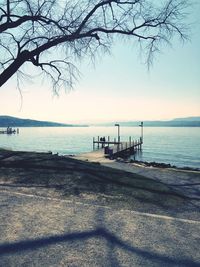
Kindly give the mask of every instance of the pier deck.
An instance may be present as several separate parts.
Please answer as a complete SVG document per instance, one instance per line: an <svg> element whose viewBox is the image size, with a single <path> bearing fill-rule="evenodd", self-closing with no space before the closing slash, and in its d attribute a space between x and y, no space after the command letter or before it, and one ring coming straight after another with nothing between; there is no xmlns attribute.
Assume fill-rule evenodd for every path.
<svg viewBox="0 0 200 267"><path fill-rule="evenodd" d="M141 150L142 150L142 143L143 145L142 139L137 140L132 142L122 142L119 144L115 144L112 149L113 149L113 157L127 156L135 153L136 151Z"/></svg>

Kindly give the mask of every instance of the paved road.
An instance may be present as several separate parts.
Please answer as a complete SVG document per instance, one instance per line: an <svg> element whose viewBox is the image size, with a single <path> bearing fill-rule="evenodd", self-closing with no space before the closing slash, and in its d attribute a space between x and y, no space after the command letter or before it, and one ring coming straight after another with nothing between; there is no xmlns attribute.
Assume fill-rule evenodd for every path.
<svg viewBox="0 0 200 267"><path fill-rule="evenodd" d="M163 215L142 213L135 211L117 210L107 207L103 207L95 205L90 205L59 199L52 199L49 197L39 197L26 190L26 194L13 190L11 191L4 188L0 190L0 208L1 212L0 229L0 266L29 266L88 266L111 266L115 267L122 266L195 266L200 266L200 254L199 249L200 241L199 237L200 229L200 222L186 218L182 219Z"/></svg>

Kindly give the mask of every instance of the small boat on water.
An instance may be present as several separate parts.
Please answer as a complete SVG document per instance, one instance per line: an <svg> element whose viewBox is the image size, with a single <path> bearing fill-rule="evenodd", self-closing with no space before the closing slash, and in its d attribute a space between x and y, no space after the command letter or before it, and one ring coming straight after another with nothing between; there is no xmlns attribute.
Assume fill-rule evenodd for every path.
<svg viewBox="0 0 200 267"><path fill-rule="evenodd" d="M19 133L19 129L18 128L16 129L10 128L12 127L7 127L7 129L5 130L0 130L0 134L13 134L17 133L18 134Z"/></svg>

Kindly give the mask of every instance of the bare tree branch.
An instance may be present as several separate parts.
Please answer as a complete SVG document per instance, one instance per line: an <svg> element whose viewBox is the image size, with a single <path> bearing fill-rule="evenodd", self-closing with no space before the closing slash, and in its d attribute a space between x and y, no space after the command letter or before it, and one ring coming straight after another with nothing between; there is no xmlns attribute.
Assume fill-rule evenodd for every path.
<svg viewBox="0 0 200 267"><path fill-rule="evenodd" d="M143 54L147 54L147 64L151 63L154 53L160 49L160 45L164 42L170 44L171 39L175 36L179 36L183 40L187 38L187 30L184 22L188 1L184 0L166 0L155 5L156 1L140 0L85 0L77 1L67 0L63 1L49 0L32 1L26 0L4 0L0 8L0 49L4 52L0 54L0 86L4 85L11 77L21 71L21 67L26 64L31 64L39 68L52 82L53 91L57 94L62 87L72 87L78 75L78 71L75 65L77 59L81 60L88 57L94 60L96 54L104 52L110 52L111 46L121 36L140 43Z"/></svg>

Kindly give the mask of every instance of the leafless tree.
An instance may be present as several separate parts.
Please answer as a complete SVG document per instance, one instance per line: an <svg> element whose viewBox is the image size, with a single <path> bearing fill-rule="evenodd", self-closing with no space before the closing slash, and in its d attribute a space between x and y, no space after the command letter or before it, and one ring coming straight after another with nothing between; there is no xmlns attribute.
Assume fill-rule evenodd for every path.
<svg viewBox="0 0 200 267"><path fill-rule="evenodd" d="M96 54L104 52L109 52L113 43L117 42L117 38L126 38L137 41L141 46L143 51L147 56L147 62L151 64L152 56L155 51L159 50L162 43L170 43L172 37L178 35L182 39L186 38L186 30L184 22L185 13L188 1L186 0L166 0L164 1L146 0L38 0L0 0L0 65L1 69L0 80L0 87L4 84L15 74L22 74L28 73L28 64L32 64L40 68L41 72L51 78L54 92L58 92L59 88L63 86L72 87L78 73L76 66L76 62L87 57L93 58ZM26 64L26 68L20 68Z"/></svg>

